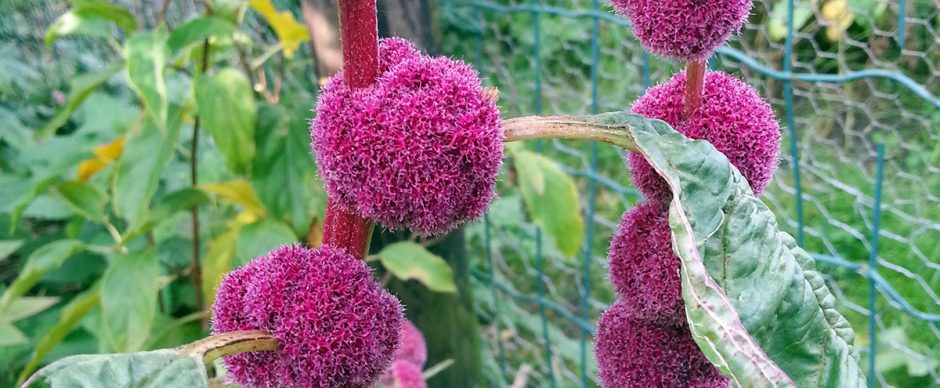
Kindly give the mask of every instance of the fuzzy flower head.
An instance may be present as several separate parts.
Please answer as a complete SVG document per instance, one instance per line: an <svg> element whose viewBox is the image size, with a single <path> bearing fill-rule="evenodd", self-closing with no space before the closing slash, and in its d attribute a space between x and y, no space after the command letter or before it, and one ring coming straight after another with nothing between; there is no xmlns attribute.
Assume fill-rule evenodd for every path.
<svg viewBox="0 0 940 388"><path fill-rule="evenodd" d="M778 161L780 137L780 128L771 107L753 88L731 75L721 72L708 72L705 77L702 105L687 118L683 120L683 98L685 83L685 73L678 74L668 81L650 89L633 104L632 111L645 117L659 119L668 123L679 132L692 139L703 139L711 143L718 151L723 153L748 181L755 195L759 195L768 185ZM640 154L630 153L629 162L633 183L648 199L664 205L669 203L671 196L668 186Z"/></svg>
<svg viewBox="0 0 940 388"><path fill-rule="evenodd" d="M609 308L599 319L595 341L595 355L600 371L600 376L604 386L610 388L633 387L674 387L707 388L728 387L730 383L705 357L692 338L687 326L664 326L644 321L631 316L631 307L619 300Z"/></svg>
<svg viewBox="0 0 940 388"><path fill-rule="evenodd" d="M611 0L611 4L618 13L627 17L631 22L634 33L645 49L654 54L680 60L703 60L711 56L715 49L725 43L732 33L740 30L748 15L752 4L752 0Z"/></svg>
<svg viewBox="0 0 940 388"><path fill-rule="evenodd" d="M322 89L312 127L312 147L317 159L320 177L324 180L329 196L347 210L375 220L392 229L408 227L422 236L443 233L482 214L494 196L496 177L501 165L503 138L497 105L484 92L476 72L463 62L441 57L428 57L417 52L411 44L401 39L385 39L380 42L380 67L382 72L375 85L367 88L351 89L344 84L342 73L338 73Z"/></svg>
<svg viewBox="0 0 940 388"><path fill-rule="evenodd" d="M366 386L373 383L390 363L397 346L403 318L400 302L374 281L369 266L341 250L326 246L313 250L290 245L273 251L226 275L219 286L213 310L212 334L241 330L263 330L273 334L281 344L277 352L249 352L224 357L231 378L240 385L263 387L298 386L311 387Z"/></svg>
<svg viewBox="0 0 940 388"><path fill-rule="evenodd" d="M681 295L680 260L673 252L667 213L658 204L646 202L639 205L625 213L619 226L612 239L609 254L610 279L622 301L634 309L633 316L664 324L681 325L686 319L683 300Z"/></svg>
<svg viewBox="0 0 940 388"><path fill-rule="evenodd" d="M387 373L380 379L380 388L426 388L427 386L420 367L406 360L398 360L393 362Z"/></svg>
<svg viewBox="0 0 940 388"><path fill-rule="evenodd" d="M393 356L393 360L405 360L420 367L424 366L427 359L427 351L425 339L420 331L410 321L404 320L402 327L400 345Z"/></svg>

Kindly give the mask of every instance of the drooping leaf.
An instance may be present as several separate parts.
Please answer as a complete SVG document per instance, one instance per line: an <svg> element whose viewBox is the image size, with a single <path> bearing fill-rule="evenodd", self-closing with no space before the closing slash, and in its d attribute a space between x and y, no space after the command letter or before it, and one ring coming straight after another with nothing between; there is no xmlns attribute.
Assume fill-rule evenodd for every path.
<svg viewBox="0 0 940 388"><path fill-rule="evenodd" d="M261 200L269 210L272 216L289 223L297 233L306 233L318 209L325 208L325 193L316 185L309 183L316 180L316 168L309 147L309 130L302 115L293 114L281 105L264 105L259 112L256 136L257 152L252 165L252 182Z"/></svg>
<svg viewBox="0 0 940 388"><path fill-rule="evenodd" d="M303 42L309 41L309 35L304 24L297 22L289 11L278 12L271 0L251 0L250 5L254 10L262 15L275 32L281 44L285 57L290 58Z"/></svg>
<svg viewBox="0 0 940 388"><path fill-rule="evenodd" d="M242 225L235 221L225 232L215 237L210 243L206 254L201 263L202 277L202 287L203 299L208 306L214 303L214 299L218 285L219 285L224 274L232 270L237 238Z"/></svg>
<svg viewBox="0 0 940 388"><path fill-rule="evenodd" d="M392 244L385 247L378 254L384 268L400 279L404 280L413 279L417 280L433 291L442 292L456 292L452 269L444 259L430 252L420 244L406 241Z"/></svg>
<svg viewBox="0 0 940 388"><path fill-rule="evenodd" d="M27 383L26 387L48 387L52 388L81 387L208 387L208 379L205 367L200 355L185 355L174 349L162 349L153 351L122 354L79 355L67 357L50 364L36 373Z"/></svg>
<svg viewBox="0 0 940 388"><path fill-rule="evenodd" d="M144 220L150 206L150 202L158 187L160 175L172 159L174 150L179 139L180 127L177 114L164 133L152 125L144 125L139 131L128 136L123 154L118 163L114 178L113 208L116 214L125 218L132 224L132 229Z"/></svg>
<svg viewBox="0 0 940 388"><path fill-rule="evenodd" d="M59 301L59 297L38 296L36 297L21 297L13 301L7 311L0 315L0 321L13 322L35 315L49 308Z"/></svg>
<svg viewBox="0 0 940 388"><path fill-rule="evenodd" d="M515 169L518 175L519 188L531 218L551 239L562 254L572 257L576 255L583 242L584 220L581 213L577 189L572 178L561 170L557 163L543 155L519 148L512 153Z"/></svg>
<svg viewBox="0 0 940 388"><path fill-rule="evenodd" d="M243 179L220 183L201 184L198 188L208 193L215 194L230 203L242 206L246 212L249 212L258 217L268 214L265 208L261 202L250 183Z"/></svg>
<svg viewBox="0 0 940 388"><path fill-rule="evenodd" d="M163 130L167 124L168 113L167 88L164 71L169 54L167 43L168 35L164 29L137 33L130 38L126 44L124 55L127 65L127 72L130 85L140 97L148 114L159 129Z"/></svg>
<svg viewBox="0 0 940 388"><path fill-rule="evenodd" d="M238 266L244 265L254 258L261 256L270 251L280 246L297 242L298 238L291 228L282 222L268 218L266 218L246 226L240 229L236 243L236 253L234 263Z"/></svg>
<svg viewBox="0 0 940 388"><path fill-rule="evenodd" d="M69 95L61 110L54 115L47 123L40 128L36 130L35 137L40 140L54 135L56 131L65 124L74 112L85 100L91 93L97 89L123 68L123 64L119 63L113 63L107 69L100 71L90 72L76 76L70 83Z"/></svg>
<svg viewBox="0 0 940 388"><path fill-rule="evenodd" d="M194 82L195 96L201 122L234 171L243 173L248 170L255 152L254 139L257 111L250 82L240 71L230 68L226 68L211 76L201 75Z"/></svg>
<svg viewBox="0 0 940 388"><path fill-rule="evenodd" d="M815 270L812 258L787 234L779 230L773 214L751 191L747 182L725 157L706 141L693 141L677 133L664 122L620 113L618 119L629 126L637 149L666 180L673 192L673 200L669 210L674 249L682 262L681 270L683 295L693 336L707 357L739 386L783 385L788 386L864 386L865 382L853 345L853 332L847 321L836 309L834 297L824 283L823 277Z"/></svg>
<svg viewBox="0 0 940 388"><path fill-rule="evenodd" d="M80 163L78 169L78 180L83 181L87 181L92 175L111 164L119 158L123 152L124 146L124 136L119 136L110 142L93 148L94 157L85 160Z"/></svg>
<svg viewBox="0 0 940 388"><path fill-rule="evenodd" d="M59 320L38 342L29 361L22 371L18 379L17 385L21 384L39 365L42 361L78 324L93 308L99 304L101 295L97 283L95 286L72 299L63 309Z"/></svg>
<svg viewBox="0 0 940 388"><path fill-rule="evenodd" d="M55 190L58 195L70 209L80 216L91 221L102 222L107 222L107 217L106 208L108 201L107 195L90 184L79 181L67 181L58 185Z"/></svg>
<svg viewBox="0 0 940 388"><path fill-rule="evenodd" d="M187 47L212 37L223 36L227 36L237 31L237 27L227 20L213 16L199 16L184 23L174 29L169 38L167 43L171 53L176 54Z"/></svg>
<svg viewBox="0 0 940 388"><path fill-rule="evenodd" d="M101 300L104 323L104 335L113 350L123 352L140 350L146 341L156 314L158 289L159 263L158 255L153 248L114 256L102 279Z"/></svg>
<svg viewBox="0 0 940 388"><path fill-rule="evenodd" d="M79 240L57 240L44 245L33 252L28 258L24 267L17 277L6 289L0 299L0 314L4 313L16 298L22 296L46 274L58 268L69 258L85 248L85 244Z"/></svg>
<svg viewBox="0 0 940 388"><path fill-rule="evenodd" d="M0 243L0 261L1 261L18 250L22 246L24 242L23 240L2 240Z"/></svg>

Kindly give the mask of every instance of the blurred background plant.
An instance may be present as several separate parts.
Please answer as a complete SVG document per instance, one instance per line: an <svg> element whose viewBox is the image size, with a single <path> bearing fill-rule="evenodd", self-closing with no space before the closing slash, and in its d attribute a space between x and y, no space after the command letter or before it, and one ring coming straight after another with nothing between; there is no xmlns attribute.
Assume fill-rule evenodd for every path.
<svg viewBox="0 0 940 388"><path fill-rule="evenodd" d="M340 67L334 1L227 0L195 1L10 0L0 4L0 229L0 285L0 385L7 386L44 363L72 354L174 347L203 336L218 276L283 243L318 244L324 196L308 146L307 124L320 82ZM786 130L783 161L765 198L783 227L814 254L852 324L867 368L869 349L874 349L874 385L903 387L940 385L940 147L940 4L930 0L758 0L744 31L712 60L711 66L740 75L773 103ZM428 337L429 366L451 358L456 363L430 380L431 386L511 385L516 386L597 385L591 338L594 320L614 298L606 280L606 248L623 211L638 201L618 149L589 143L545 141L511 147L497 200L485 220L439 239L419 240L407 233L376 232L372 251L377 270L408 307L408 316ZM475 65L489 86L497 86L505 118L533 114L581 114L625 109L648 86L665 80L677 67L644 54L624 21L599 0L391 1L379 1L381 35L405 36L430 52L455 56ZM881 222L874 221L877 143L886 146ZM868 269L877 235L877 270Z"/></svg>

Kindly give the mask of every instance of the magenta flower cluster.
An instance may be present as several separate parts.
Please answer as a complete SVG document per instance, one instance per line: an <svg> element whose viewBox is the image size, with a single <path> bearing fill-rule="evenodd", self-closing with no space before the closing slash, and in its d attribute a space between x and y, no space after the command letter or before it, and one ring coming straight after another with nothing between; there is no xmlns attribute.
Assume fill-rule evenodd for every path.
<svg viewBox="0 0 940 388"><path fill-rule="evenodd" d="M751 8L751 0L611 0L614 9L631 21L634 33L645 49L652 53L660 56L689 61L706 59L735 32L739 31L746 19Z"/></svg>
<svg viewBox="0 0 940 388"><path fill-rule="evenodd" d="M426 383L421 372L427 358L427 351L425 339L419 330L410 321L404 320L402 327L398 350L394 353L392 365L381 377L379 381L381 388L426 388Z"/></svg>
<svg viewBox="0 0 940 388"><path fill-rule="evenodd" d="M325 246L314 250L293 246L285 246L269 253L226 275L219 286L213 310L212 334L243 330L261 330L271 333L279 340L280 348L274 352L253 352L231 355L224 358L230 378L240 385L256 387L276 387L287 386L310 387L369 386L390 364L399 342L403 317L401 303L375 281L368 266L340 249Z"/></svg>
<svg viewBox="0 0 940 388"><path fill-rule="evenodd" d="M312 147L317 159L320 177L324 180L330 198L347 210L377 221L386 227L394 229L407 227L421 235L433 235L451 230L463 222L479 217L494 197L496 177L501 165L503 142L499 112L495 102L484 91L477 73L465 63L447 58L422 56L408 41L394 38L380 41L380 75L374 86L353 90L345 85L342 72L335 75L322 89L312 127Z"/></svg>

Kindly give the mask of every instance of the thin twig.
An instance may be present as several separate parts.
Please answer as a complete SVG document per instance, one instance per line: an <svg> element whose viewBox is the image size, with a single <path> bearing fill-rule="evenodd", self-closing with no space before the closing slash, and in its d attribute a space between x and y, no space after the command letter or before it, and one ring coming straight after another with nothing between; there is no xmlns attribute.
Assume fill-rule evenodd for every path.
<svg viewBox="0 0 940 388"><path fill-rule="evenodd" d="M196 291L196 297L197 307L199 311L205 311L205 302L202 291L202 281L200 261L200 224L198 206L194 204L191 208L193 248L192 265L190 275ZM194 189L198 184L198 150L200 123L200 117L197 115L194 120L190 153L191 155L190 165L191 179L191 185ZM210 47L208 39L204 39L201 66L201 73L204 75L208 68ZM203 318L203 327L208 323Z"/></svg>

